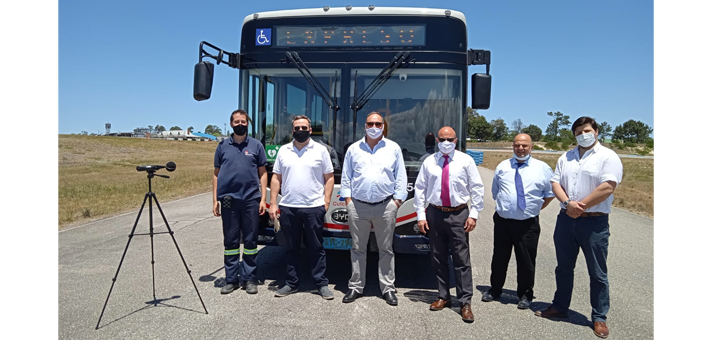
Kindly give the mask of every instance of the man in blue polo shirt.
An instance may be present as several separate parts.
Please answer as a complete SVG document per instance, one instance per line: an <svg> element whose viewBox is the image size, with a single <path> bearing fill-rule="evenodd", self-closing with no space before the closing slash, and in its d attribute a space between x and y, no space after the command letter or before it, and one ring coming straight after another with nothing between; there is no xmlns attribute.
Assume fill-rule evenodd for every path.
<svg viewBox="0 0 720 340"><path fill-rule="evenodd" d="M267 161L264 146L257 140L247 135L249 116L244 110L235 110L229 118L234 132L231 137L220 142L216 149L214 161L213 192L213 215L222 217L224 241L224 261L226 277L226 284L221 290L221 294L228 294L239 288L241 281L245 283L246 293L253 294L258 293L256 278L257 268L256 259L258 251L257 247L259 216L265 214L266 202L267 175L266 170ZM241 233L244 246L242 267L239 262Z"/></svg>

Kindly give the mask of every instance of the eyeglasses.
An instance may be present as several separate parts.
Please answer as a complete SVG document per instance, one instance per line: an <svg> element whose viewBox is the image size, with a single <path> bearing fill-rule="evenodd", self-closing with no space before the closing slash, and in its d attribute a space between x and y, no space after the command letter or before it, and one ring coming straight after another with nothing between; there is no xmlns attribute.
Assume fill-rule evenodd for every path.
<svg viewBox="0 0 720 340"><path fill-rule="evenodd" d="M378 128L382 127L383 123L381 122L366 122L366 126L369 128L372 128L374 126Z"/></svg>
<svg viewBox="0 0 720 340"><path fill-rule="evenodd" d="M294 131L300 131L300 130L304 131L308 131L309 129L309 127L307 126L296 126L292 129L294 129Z"/></svg>
<svg viewBox="0 0 720 340"><path fill-rule="evenodd" d="M452 142L457 138L438 138L439 141L442 142L448 141Z"/></svg>

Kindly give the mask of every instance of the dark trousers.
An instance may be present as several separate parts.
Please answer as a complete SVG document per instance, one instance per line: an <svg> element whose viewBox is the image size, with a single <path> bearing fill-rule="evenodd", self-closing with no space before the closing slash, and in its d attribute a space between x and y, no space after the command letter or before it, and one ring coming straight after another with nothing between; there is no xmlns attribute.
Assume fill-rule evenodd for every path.
<svg viewBox="0 0 720 340"><path fill-rule="evenodd" d="M323 244L323 222L326 211L324 206L309 208L297 208L280 206L280 217L281 229L286 241L286 253L287 267L286 284L293 288L299 286L298 270L300 266L301 252L300 254L302 234L304 234L304 242L309 254L309 262L311 269L311 273L317 287L327 286L329 280L325 277L326 263L326 256Z"/></svg>
<svg viewBox="0 0 720 340"><path fill-rule="evenodd" d="M257 264L256 260L258 251L257 246L259 219L258 211L260 199L245 201L233 199L230 208L221 207L221 215L223 227L224 245L225 250L224 255L224 263L227 283L238 283L239 280L244 281L255 280L257 272ZM240 246L241 234L243 245L243 260L241 266L239 261L240 255Z"/></svg>
<svg viewBox="0 0 720 340"><path fill-rule="evenodd" d="M521 299L524 295L530 300L534 299L533 291L537 250L540 231L539 216L524 220L505 219L496 212L493 217L494 225L494 247L491 266L491 287L489 291L493 296L498 296L502 293L502 289L505 282L507 267L514 247L517 266L517 294Z"/></svg>
<svg viewBox="0 0 720 340"><path fill-rule="evenodd" d="M444 212L429 205L426 211L427 222L429 227L428 236L430 241L432 256L432 267L435 271L438 283L439 298L450 302L449 272L448 265L448 253L451 252L455 275L457 299L461 305L470 304L473 293L472 273L469 250L469 236L464 229L464 224L469 214L468 209L451 212Z"/></svg>
<svg viewBox="0 0 720 340"><path fill-rule="evenodd" d="M555 270L557 288L554 297L553 304L560 312L567 312L570 305L573 287L574 271L579 249L583 250L590 278L590 297L592 309L592 322L606 321L606 315L609 309L609 285L607 273L607 259L610 231L609 233L608 215L603 216L571 218L562 211L558 214L554 236L554 240L558 265Z"/></svg>

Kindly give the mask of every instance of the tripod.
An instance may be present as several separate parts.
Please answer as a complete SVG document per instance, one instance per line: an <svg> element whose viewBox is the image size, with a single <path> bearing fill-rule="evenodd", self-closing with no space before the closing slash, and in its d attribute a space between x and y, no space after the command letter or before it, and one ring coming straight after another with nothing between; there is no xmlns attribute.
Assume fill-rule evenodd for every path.
<svg viewBox="0 0 720 340"><path fill-rule="evenodd" d="M109 292L96 327L97 330L98 328L114 286L124 259L133 236L138 235L149 235L151 243L151 257L153 293L153 302L155 306L161 301L157 299L155 287L154 252L154 245L153 238L155 234L169 233L181 258L206 314L209 314L200 295L197 287L191 275L191 273L177 243L173 232L170 228L166 218L162 210L155 194L152 190L151 180L155 176L167 178L170 176L155 174L156 169L149 168L145 170L138 166L138 171L147 170L149 190L146 194L142 205L138 214L127 243L116 272ZM136 228L146 202L149 202L149 233L141 234L135 234ZM154 232L153 225L152 202L154 200L167 228L168 232ZM174 162L173 167L170 171L174 171Z"/></svg>

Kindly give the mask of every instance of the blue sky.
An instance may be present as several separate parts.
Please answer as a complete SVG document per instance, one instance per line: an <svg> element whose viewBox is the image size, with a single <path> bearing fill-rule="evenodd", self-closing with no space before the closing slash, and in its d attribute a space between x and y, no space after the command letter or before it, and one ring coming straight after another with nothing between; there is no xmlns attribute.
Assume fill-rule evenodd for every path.
<svg viewBox="0 0 720 340"><path fill-rule="evenodd" d="M59 2L59 78L58 133L104 132L104 123L110 122L114 132L155 125L189 127L202 131L209 123L223 127L229 113L238 106L238 72L223 65L216 67L213 95L209 101L197 102L192 98L193 67L198 60L198 44L204 40L231 52L239 52L239 34L243 18L255 12L324 6L367 5L346 1L204 1L97 1L76 0ZM491 50L493 82L491 108L481 112L488 120L502 118L508 124L519 118L525 125L536 124L544 130L550 121L547 111L560 111L574 119L585 114L615 126L633 118L653 126L653 2L648 0L622 1L584 1L564 0L542 1L372 1L375 6L437 7L442 4L448 9L464 12L467 20L469 48ZM484 66L473 66L469 72L484 72Z"/></svg>

